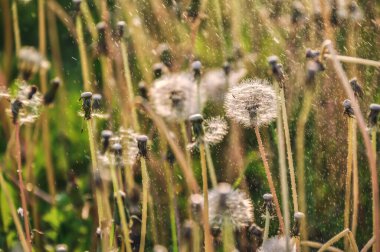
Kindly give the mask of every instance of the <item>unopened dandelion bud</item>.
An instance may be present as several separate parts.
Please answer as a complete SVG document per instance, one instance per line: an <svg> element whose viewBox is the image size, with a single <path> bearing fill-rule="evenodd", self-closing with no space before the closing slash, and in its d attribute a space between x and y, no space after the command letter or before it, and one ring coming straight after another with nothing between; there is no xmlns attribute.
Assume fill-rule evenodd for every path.
<svg viewBox="0 0 380 252"><path fill-rule="evenodd" d="M157 50L159 54L161 62L166 66L169 68L171 68L173 64L173 58L171 50L168 44L162 43L164 44L160 44Z"/></svg>
<svg viewBox="0 0 380 252"><path fill-rule="evenodd" d="M30 87L30 90L27 95L27 99L30 100L32 99L35 94L36 94L38 89L37 86L33 85Z"/></svg>
<svg viewBox="0 0 380 252"><path fill-rule="evenodd" d="M102 179L99 171L95 171L94 176L94 183L95 187L101 190L103 189Z"/></svg>
<svg viewBox="0 0 380 252"><path fill-rule="evenodd" d="M355 96L358 97L362 98L364 94L362 87L358 82L356 78L354 78L349 81L351 87L354 92Z"/></svg>
<svg viewBox="0 0 380 252"><path fill-rule="evenodd" d="M148 100L148 90L146 86L146 83L144 81L140 81L142 82L139 82L138 87L139 95L146 100Z"/></svg>
<svg viewBox="0 0 380 252"><path fill-rule="evenodd" d="M195 220L199 221L201 220L202 212L203 203L203 199L202 195L198 194L192 194L190 197L190 202L192 213L193 216Z"/></svg>
<svg viewBox="0 0 380 252"><path fill-rule="evenodd" d="M277 81L281 84L284 78L283 68L279 61L278 57L275 55L271 55L273 56L268 57L268 62L271 67L272 73L275 77Z"/></svg>
<svg viewBox="0 0 380 252"><path fill-rule="evenodd" d="M16 124L19 116L19 112L23 105L23 104L20 100L16 99L11 105L12 120L14 124Z"/></svg>
<svg viewBox="0 0 380 252"><path fill-rule="evenodd" d="M214 225L210 227L211 234L214 238L215 239L216 239L221 235L222 231L223 230L219 227L221 226Z"/></svg>
<svg viewBox="0 0 380 252"><path fill-rule="evenodd" d="M189 243L191 240L192 236L193 222L190 220L186 220L182 228L182 234L183 238L185 241L185 242Z"/></svg>
<svg viewBox="0 0 380 252"><path fill-rule="evenodd" d="M155 245L153 249L153 252L168 252L168 249L162 245Z"/></svg>
<svg viewBox="0 0 380 252"><path fill-rule="evenodd" d="M117 24L117 37L118 39L122 39L124 37L126 24L125 21L118 21Z"/></svg>
<svg viewBox="0 0 380 252"><path fill-rule="evenodd" d="M197 138L197 139L203 136L204 135L203 124L202 126L203 120L203 116L200 114L194 114L189 117L189 121L192 123L192 127L195 138Z"/></svg>
<svg viewBox="0 0 380 252"><path fill-rule="evenodd" d="M263 195L264 203L264 207L268 209L270 211L274 210L273 209L273 195L269 193L267 193Z"/></svg>
<svg viewBox="0 0 380 252"><path fill-rule="evenodd" d="M231 65L229 61L225 61L223 64L223 70L226 76L230 76L229 75L231 71Z"/></svg>
<svg viewBox="0 0 380 252"><path fill-rule="evenodd" d="M98 33L98 43L97 48L99 53L104 55L107 54L108 50L106 41L106 37L105 33L106 29L106 23L104 22L99 22L96 26Z"/></svg>
<svg viewBox="0 0 380 252"><path fill-rule="evenodd" d="M81 96L80 100L82 100L82 109L84 113L84 118L87 120L91 119L92 107L92 93L90 92L85 92L81 94Z"/></svg>
<svg viewBox="0 0 380 252"><path fill-rule="evenodd" d="M61 80L57 77L58 78L54 78L51 82L51 86L50 89L46 92L43 98L44 104L45 106L52 104L54 101L58 90L61 84Z"/></svg>
<svg viewBox="0 0 380 252"><path fill-rule="evenodd" d="M318 58L320 54L320 52L316 50L313 50L309 48L306 51L306 58L313 59Z"/></svg>
<svg viewBox="0 0 380 252"><path fill-rule="evenodd" d="M104 154L107 150L110 144L110 138L111 138L113 134L112 131L108 130L104 130L101 132L102 142L102 153Z"/></svg>
<svg viewBox="0 0 380 252"><path fill-rule="evenodd" d="M300 231L301 221L304 219L305 215L301 212L298 212L294 213L294 222L295 220L294 225L292 231L293 236L298 236L300 235Z"/></svg>
<svg viewBox="0 0 380 252"><path fill-rule="evenodd" d="M136 137L137 143L137 144L139 151L139 155L144 158L146 158L148 153L148 149L147 145L148 137L145 135L140 135Z"/></svg>
<svg viewBox="0 0 380 252"><path fill-rule="evenodd" d="M153 66L153 71L154 79L158 79L161 78L162 74L163 74L163 70L164 66L162 63L155 63Z"/></svg>
<svg viewBox="0 0 380 252"><path fill-rule="evenodd" d="M56 250L54 251L59 252L67 252L68 250L68 246L65 244L59 244L56 246Z"/></svg>
<svg viewBox="0 0 380 252"><path fill-rule="evenodd" d="M170 147L167 150L166 154L166 158L167 162L171 165L169 166L173 166L175 161L175 156L173 152Z"/></svg>
<svg viewBox="0 0 380 252"><path fill-rule="evenodd" d="M343 101L343 104L344 110L343 114L349 117L354 117L354 111L352 107L351 102L349 99L347 99Z"/></svg>
<svg viewBox="0 0 380 252"><path fill-rule="evenodd" d="M102 106L102 95L100 94L93 94L92 99L92 109L93 111L97 111L101 110Z"/></svg>
<svg viewBox="0 0 380 252"><path fill-rule="evenodd" d="M201 3L201 1L199 0L192 0L189 5L187 9L187 16L191 18L192 18L193 21L198 17L200 9Z"/></svg>
<svg viewBox="0 0 380 252"><path fill-rule="evenodd" d="M369 123L370 127L373 127L377 125L378 115L380 111L380 105L378 104L371 104L370 106Z"/></svg>
<svg viewBox="0 0 380 252"><path fill-rule="evenodd" d="M191 66L193 71L194 77L197 80L199 80L201 76L201 71L202 65L200 61L196 60L197 61L192 62Z"/></svg>

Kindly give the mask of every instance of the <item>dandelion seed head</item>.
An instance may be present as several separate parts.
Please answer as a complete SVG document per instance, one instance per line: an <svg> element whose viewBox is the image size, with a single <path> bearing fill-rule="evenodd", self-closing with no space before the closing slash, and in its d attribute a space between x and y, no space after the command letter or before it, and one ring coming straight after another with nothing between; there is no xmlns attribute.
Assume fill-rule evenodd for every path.
<svg viewBox="0 0 380 252"><path fill-rule="evenodd" d="M258 251L261 252L285 252L287 251L286 246L286 238L282 236L275 236L264 241L262 245L259 249ZM289 246L290 252L296 252L296 247L293 241L289 238Z"/></svg>
<svg viewBox="0 0 380 252"><path fill-rule="evenodd" d="M240 68L236 70L229 70L227 75L225 69L217 69L206 72L202 77L200 85L200 92L204 94L207 98L207 99L212 101L219 102L224 100L224 96L227 90L228 86L231 87L237 85L240 80L246 75L247 71L245 68Z"/></svg>
<svg viewBox="0 0 380 252"><path fill-rule="evenodd" d="M225 104L226 115L237 122L242 123L245 127L260 126L267 125L275 119L277 115L276 108L276 101L277 103L276 95L274 90L266 80L254 79L252 80L246 80L236 86L231 88L226 95Z"/></svg>
<svg viewBox="0 0 380 252"><path fill-rule="evenodd" d="M225 119L221 117L212 117L214 118L206 119L204 122L204 141L210 145L212 145L220 143L228 132L228 125Z"/></svg>
<svg viewBox="0 0 380 252"><path fill-rule="evenodd" d="M151 101L154 107L156 112L161 116L170 121L179 121L187 119L191 115L197 112L197 87L193 77L189 74L183 73L176 74L166 75L161 78L154 81L153 86L150 91Z"/></svg>
<svg viewBox="0 0 380 252"><path fill-rule="evenodd" d="M221 227L222 225L223 217L228 217L236 231L240 229L248 226L252 223L253 219L253 206L251 201L244 192L239 191L241 190L233 189L230 184L224 183L220 183L216 188L210 191L209 196L209 219L211 227Z"/></svg>
<svg viewBox="0 0 380 252"><path fill-rule="evenodd" d="M50 65L48 61L44 59L44 57L33 47L27 46L21 48L18 55L18 68L24 80L28 80L29 79L41 68L43 68L48 69Z"/></svg>
<svg viewBox="0 0 380 252"><path fill-rule="evenodd" d="M139 153L138 142L137 140L138 134L136 133L131 129L120 129L119 131L121 139L122 144L126 150L127 162L130 165L134 165L137 160L138 155Z"/></svg>

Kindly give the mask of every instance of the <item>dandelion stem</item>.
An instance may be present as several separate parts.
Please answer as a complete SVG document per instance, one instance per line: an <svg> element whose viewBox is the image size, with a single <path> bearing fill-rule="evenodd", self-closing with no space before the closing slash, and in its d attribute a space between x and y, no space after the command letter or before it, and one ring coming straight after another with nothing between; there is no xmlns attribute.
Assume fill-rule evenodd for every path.
<svg viewBox="0 0 380 252"><path fill-rule="evenodd" d="M114 191L116 195L117 205L119 210L119 214L121 219L122 233L123 231L124 241L127 252L132 252L132 250L129 238L129 234L130 232L128 227L127 220L124 209L124 205L120 194L120 190L116 173L115 168L114 161L113 159L111 165L110 169L112 180Z"/></svg>
<svg viewBox="0 0 380 252"><path fill-rule="evenodd" d="M205 150L207 165L210 177L211 183L212 183L212 187L215 188L217 185L217 179L215 169L212 158L210 147L206 142L205 144Z"/></svg>
<svg viewBox="0 0 380 252"><path fill-rule="evenodd" d="M32 251L30 242L27 241L24 234L21 222L20 221L12 198L10 192L9 192L6 184L5 183L3 175L2 169L0 166L0 184L2 191L5 195L7 202L8 206L9 206L12 217L15 224L16 228L21 244L22 247L24 251ZM25 217L24 220L25 222Z"/></svg>
<svg viewBox="0 0 380 252"><path fill-rule="evenodd" d="M147 222L148 202L149 183L149 179L146 162L145 158L141 158L141 163L142 183L143 189L142 214L141 231L139 251L141 252L145 251L146 232L147 228Z"/></svg>
<svg viewBox="0 0 380 252"><path fill-rule="evenodd" d="M344 216L344 227L345 229L349 228L350 205L351 195L351 177L352 173L353 149L352 137L353 125L353 121L354 119L349 117L348 120L348 134L347 139L348 143L347 154L347 160L346 181L345 201ZM346 250L348 250L348 239L345 239L344 243L345 249Z"/></svg>
<svg viewBox="0 0 380 252"><path fill-rule="evenodd" d="M270 212L268 208L269 207L266 207L265 218L265 226L264 230L263 241L267 240L269 233L270 225L270 221L271 217Z"/></svg>
<svg viewBox="0 0 380 252"><path fill-rule="evenodd" d="M169 208L170 216L171 232L173 248L173 252L178 252L178 248L177 229L176 223L175 204L175 194L173 188L173 179L170 168L173 168L168 166L167 162L164 162L164 167L165 177L167 184L167 188L169 200Z"/></svg>
<svg viewBox="0 0 380 252"><path fill-rule="evenodd" d="M376 158L374 154L375 151L371 145L371 142L366 129L366 125L358 103L355 99L355 96L349 83L349 81L339 61L336 56L336 53L330 41L326 41L327 46L332 56L333 65L342 84L348 96L351 101L355 116L364 141L370 168L372 189L374 223L373 227L374 227L373 233L374 231L376 241L375 244L376 249L380 250L380 215L379 188L376 163Z"/></svg>
<svg viewBox="0 0 380 252"><path fill-rule="evenodd" d="M319 242L309 241L301 241L301 245L305 247L316 248L320 248L324 245L320 243ZM328 251L335 252L342 252L344 251L337 248L331 246L325 249Z"/></svg>
<svg viewBox="0 0 380 252"><path fill-rule="evenodd" d="M355 120L353 122L353 133L352 137L353 155L353 203L352 220L352 224L351 228L354 238L356 235L357 226L358 218L359 196L359 172L358 167L357 146L357 124Z"/></svg>
<svg viewBox="0 0 380 252"><path fill-rule="evenodd" d="M223 235L223 251L234 251L235 247L234 243L235 243L234 239L234 235L233 228L231 221L227 216L223 216L222 237Z"/></svg>
<svg viewBox="0 0 380 252"><path fill-rule="evenodd" d="M293 202L294 212L298 212L298 199L296 181L294 165L292 150L290 139L290 135L288 121L287 112L285 102L284 88L281 88L280 93L281 104L281 108L283 120L284 131L285 135L286 147L288 161L290 177L291 181L291 185Z"/></svg>
<svg viewBox="0 0 380 252"><path fill-rule="evenodd" d="M325 250L336 242L339 241L339 240L347 235L349 231L349 229L346 229L342 231L333 237L328 241L325 243L324 244L318 251L319 252L325 251Z"/></svg>
<svg viewBox="0 0 380 252"><path fill-rule="evenodd" d="M197 222L193 222L192 239L192 251L196 252L200 252L200 228L198 223Z"/></svg>
<svg viewBox="0 0 380 252"><path fill-rule="evenodd" d="M380 61L370 60L361 58L346 56L340 55L336 55L337 60L348 63L359 64L371 66L378 67L379 69L380 65ZM333 56L330 54L324 54L324 57L330 60L332 60Z"/></svg>
<svg viewBox="0 0 380 252"><path fill-rule="evenodd" d="M180 122L180 128L184 143L185 149L186 159L189 167L192 167L192 160L190 151L187 147L189 143L189 138L187 132L186 125L184 121Z"/></svg>
<svg viewBox="0 0 380 252"><path fill-rule="evenodd" d="M87 56L86 51L85 43L83 34L83 30L81 16L77 14L76 21L76 26L77 40L79 48L80 59L81 65L84 90L90 90L90 75Z"/></svg>
<svg viewBox="0 0 380 252"><path fill-rule="evenodd" d="M200 155L202 172L203 194L204 201L203 210L203 218L205 250L206 252L210 252L213 251L212 244L212 240L210 232L209 221L209 214L208 193L208 186L207 173L207 169L205 155L205 150L204 143L201 142L199 147L200 149Z"/></svg>
<svg viewBox="0 0 380 252"><path fill-rule="evenodd" d="M280 228L280 232L284 234L284 220L282 216L278 199L273 181L271 173L268 162L266 157L266 153L264 147L259 130L258 126L255 126L254 129L257 139L259 147L260 154L263 161L265 171L269 186L271 193L273 196L273 198L277 215L279 220Z"/></svg>
<svg viewBox="0 0 380 252"><path fill-rule="evenodd" d="M11 9L12 7L13 22L14 34L15 40L16 54L18 55L19 52L21 47L21 39L19 26L18 15L17 1L14 1L13 0Z"/></svg>
<svg viewBox="0 0 380 252"><path fill-rule="evenodd" d="M361 250L360 252L366 252L371 249L371 248L375 242L375 238L373 235L372 237L365 245Z"/></svg>

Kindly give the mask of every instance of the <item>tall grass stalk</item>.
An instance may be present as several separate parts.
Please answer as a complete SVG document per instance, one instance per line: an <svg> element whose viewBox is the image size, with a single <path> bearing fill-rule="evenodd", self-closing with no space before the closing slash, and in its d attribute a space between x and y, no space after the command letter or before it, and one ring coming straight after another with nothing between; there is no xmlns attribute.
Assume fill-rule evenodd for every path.
<svg viewBox="0 0 380 252"><path fill-rule="evenodd" d="M12 1L12 7L11 5L12 10L13 24L14 35L16 54L18 55L19 52L21 47L21 38L19 26L18 14L17 1Z"/></svg>
<svg viewBox="0 0 380 252"><path fill-rule="evenodd" d="M380 250L380 215L379 188L376 163L376 158L374 154L374 150L371 144L371 141L368 135L364 118L360 110L359 103L355 100L355 96L350 86L349 81L343 69L341 64L336 56L336 53L330 41L325 42L332 56L333 66L344 88L346 93L351 101L355 116L361 133L363 137L370 168L372 189L373 205L373 210L374 219L373 217L375 240L375 248Z"/></svg>
<svg viewBox="0 0 380 252"><path fill-rule="evenodd" d="M273 198L275 206L277 216L279 220L280 232L281 233L283 234L285 230L284 220L280 209L280 206L275 188L272 177L271 173L267 159L265 150L261 137L259 129L256 125L254 128L259 147L259 151L263 162L266 175L271 194L273 195Z"/></svg>
<svg viewBox="0 0 380 252"><path fill-rule="evenodd" d="M361 250L360 252L365 252L369 251L375 242L375 238L373 235L372 237L365 245Z"/></svg>
<svg viewBox="0 0 380 252"><path fill-rule="evenodd" d="M286 251L289 251L289 243L290 221L289 217L290 213L289 208L288 185L287 177L286 160L285 142L284 137L284 132L282 114L282 105L283 99L281 98L279 85L276 81L275 85L275 89L277 98L277 129L278 141L277 145L278 145L279 156L280 178L281 189L282 207L283 212L284 216L284 234L286 238Z"/></svg>
<svg viewBox="0 0 380 252"><path fill-rule="evenodd" d="M357 147L358 143L357 138L357 124L355 120L353 122L353 133L352 137L353 153L353 182L352 180L353 186L353 202L352 221L351 230L353 234L354 238L356 235L358 220L359 197L359 177L358 158L357 154L358 150Z"/></svg>
<svg viewBox="0 0 380 252"><path fill-rule="evenodd" d="M180 125L180 129L184 143L184 145L186 157L187 162L189 167L192 167L192 159L190 150L187 147L190 141L189 138L187 131L187 129L185 121L181 121L179 127Z"/></svg>
<svg viewBox="0 0 380 252"><path fill-rule="evenodd" d="M88 61L86 50L85 41L84 42L83 27L82 22L80 14L78 14L75 21L76 25L77 40L79 49L80 59L82 74L83 82L83 86L84 90L91 90L90 75Z"/></svg>
<svg viewBox="0 0 380 252"><path fill-rule="evenodd" d="M317 249L321 248L324 244L318 243L320 242L308 241L301 241L301 246L309 248L313 248ZM343 250L336 248L332 246L329 246L326 250L333 252L343 252Z"/></svg>
<svg viewBox="0 0 380 252"><path fill-rule="evenodd" d="M348 117L348 132L347 139L348 143L347 154L347 159L346 180L345 200L344 217L344 228L347 229L349 228L350 220L350 212L351 190L351 182L353 155L353 143L352 139L353 131L353 123L354 119L350 117ZM348 238L346 238L344 242L345 251L346 250L348 250Z"/></svg>
<svg viewBox="0 0 380 252"><path fill-rule="evenodd" d="M145 158L142 157L140 160L141 162L142 183L142 192L143 196L142 203L142 213L141 232L139 250L141 252L145 251L146 234L147 228L147 221L148 203L149 183L149 179L146 162Z"/></svg>
<svg viewBox="0 0 380 252"><path fill-rule="evenodd" d="M207 170L205 154L205 147L203 142L201 142L199 147L200 151L201 166L202 172L203 195L204 200L203 207L203 222L204 236L205 248L205 252L209 252L213 251L211 234L210 233L209 218L209 214L208 193L208 187Z"/></svg>
<svg viewBox="0 0 380 252"><path fill-rule="evenodd" d="M116 195L117 205L118 208L121 221L122 232L124 237L124 243L126 247L126 251L128 252L132 252L132 248L130 243L129 236L130 231L128 226L127 219L125 214L123 201L121 197L120 190L120 188L117 176L115 169L115 162L116 161L112 160L110 169L114 193Z"/></svg>
<svg viewBox="0 0 380 252"><path fill-rule="evenodd" d="M357 245L354 239L353 238L351 231L349 229L345 229L333 237L322 246L318 251L319 252L325 251L326 250L332 245L341 239L345 237L347 237L350 243L350 246L353 252L359 252Z"/></svg>
<svg viewBox="0 0 380 252"><path fill-rule="evenodd" d="M15 126L16 148L17 169L19 188L20 188L21 206L22 204L23 213L24 227L29 249L28 251L32 251L32 247L31 244L32 242L30 233L31 231L29 223L29 214L27 208L27 204L25 192L25 188L22 175L22 168L20 140L20 126L19 122L16 122Z"/></svg>
<svg viewBox="0 0 380 252"><path fill-rule="evenodd" d="M212 157L210 147L206 142L205 144L205 150L207 165L209 173L211 183L213 188L215 188L217 185L217 179Z"/></svg>
<svg viewBox="0 0 380 252"><path fill-rule="evenodd" d="M154 244L158 244L158 240L157 227L158 227L156 221L155 212L154 203L152 195L152 191L150 191L148 197L148 212L150 220L150 229L152 237L152 241ZM150 190L154 188L149 187Z"/></svg>
<svg viewBox="0 0 380 252"><path fill-rule="evenodd" d="M297 134L296 139L296 147L297 169L297 175L298 181L297 179L298 185L299 207L300 211L306 214L304 219L301 223L301 234L302 240L308 240L307 223L307 212L305 180L305 155L304 151L305 139L305 126L307 122L308 117L312 107L313 93L312 89L307 88L304 94L304 97L296 129Z"/></svg>
<svg viewBox="0 0 380 252"><path fill-rule="evenodd" d="M3 167L0 167L0 186L5 195L7 202L9 208L12 216L12 218L16 227L17 233L21 243L22 249L25 251L31 252L32 250L31 244L30 242L26 240L24 232L18 215L11 195L4 180L3 174L2 171ZM25 222L25 217L24 220Z"/></svg>

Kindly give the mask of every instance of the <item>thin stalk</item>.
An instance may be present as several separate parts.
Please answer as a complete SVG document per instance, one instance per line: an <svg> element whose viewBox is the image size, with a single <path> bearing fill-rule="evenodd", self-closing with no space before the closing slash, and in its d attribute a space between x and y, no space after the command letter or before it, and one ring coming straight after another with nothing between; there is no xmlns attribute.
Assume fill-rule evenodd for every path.
<svg viewBox="0 0 380 252"><path fill-rule="evenodd" d="M294 165L293 156L290 138L290 134L288 122L287 112L286 108L285 99L284 88L280 88L280 92L281 108L283 120L284 131L285 135L286 147L288 161L289 171L290 176L292 193L294 212L298 212L298 199L296 181Z"/></svg>
<svg viewBox="0 0 380 252"><path fill-rule="evenodd" d="M132 252L131 243L130 245L129 235L130 231L127 222L127 220L124 209L124 205L120 194L120 189L115 169L114 161L113 163L112 161L110 169L114 191L115 195L116 193L117 206L119 210L119 214L121 219L122 233L123 231L124 241L127 252Z"/></svg>
<svg viewBox="0 0 380 252"><path fill-rule="evenodd" d="M12 7L13 23L14 34L15 42L16 54L17 56L19 52L21 47L21 37L19 27L18 14L17 1L15 0L13 0L11 9Z"/></svg>
<svg viewBox="0 0 380 252"><path fill-rule="evenodd" d="M265 226L264 230L263 241L267 240L269 235L270 223L271 216L268 207L266 207L265 218Z"/></svg>
<svg viewBox="0 0 380 252"><path fill-rule="evenodd" d="M299 208L301 212L305 213L306 217L307 215L306 192L305 183L305 149L304 151L305 143L305 126L307 122L308 117L312 107L313 92L309 87L305 92L300 114L298 119L296 133L297 131L296 142L297 171L298 184ZM301 234L302 240L308 240L307 223L307 218L303 218L305 219L301 223Z"/></svg>
<svg viewBox="0 0 380 252"><path fill-rule="evenodd" d="M77 14L76 21L76 26L77 40L79 49L80 59L82 74L83 82L83 86L84 90L91 90L90 75L88 61L86 50L85 42L84 39L82 23L81 16Z"/></svg>
<svg viewBox="0 0 380 252"><path fill-rule="evenodd" d="M371 141L375 162L376 164L377 155L376 151L377 147L376 145L377 137L377 127L378 126L374 125L371 130ZM373 230L376 230L375 213L375 211L374 204L372 205L373 221ZM376 248L376 244L374 244L372 248L372 250L373 252L377 251Z"/></svg>
<svg viewBox="0 0 380 252"><path fill-rule="evenodd" d="M150 220L151 226L150 224L150 229L152 237L152 241L154 244L158 244L157 227L156 219L155 217L154 204L152 194L152 193L150 190L148 197L148 212Z"/></svg>
<svg viewBox="0 0 380 252"><path fill-rule="evenodd" d="M336 53L331 43L331 41L327 41L326 43L330 53L332 54L333 65L349 99L351 100L355 116L361 133L363 138L366 149L368 159L370 168L372 189L374 222L374 232L376 241L375 242L375 247L380 249L380 213L379 190L378 178L377 174L376 159L374 152L375 151L371 145L371 142L366 129L366 124L358 103L355 99L355 96L349 83L349 81L343 69L341 64L337 58Z"/></svg>
<svg viewBox="0 0 380 252"><path fill-rule="evenodd" d="M28 247L29 247L28 251L32 251L32 247L31 244L32 242L30 233L29 218L29 214L27 209L27 205L25 192L24 181L23 183L22 172L21 154L20 139L20 127L19 122L16 122L15 126L16 146L17 169L19 187L20 189L20 194L23 212L24 225L26 237L28 243Z"/></svg>
<svg viewBox="0 0 380 252"><path fill-rule="evenodd" d="M318 249L316 248L320 248L324 245L318 242L310 241L301 241L301 245L305 247L315 248ZM332 246L329 247L325 249L328 251L335 252L343 252L343 250L336 248Z"/></svg>
<svg viewBox="0 0 380 252"><path fill-rule="evenodd" d="M24 234L21 222L20 221L12 198L10 192L9 192L6 184L5 183L2 171L2 168L0 168L0 184L1 188L4 193L7 200L7 203L10 209L11 214L21 243L21 245L24 251L32 251L30 242L27 241Z"/></svg>
<svg viewBox="0 0 380 252"><path fill-rule="evenodd" d="M364 65L371 66L379 68L380 66L380 61L371 60L360 58L347 56L341 55L336 55L337 60L347 63L358 64ZM333 56L330 54L324 54L324 57L330 60L332 60Z"/></svg>
<svg viewBox="0 0 380 252"><path fill-rule="evenodd" d="M139 252L141 252L145 251L146 232L147 228L147 222L148 202L149 182L149 178L147 169L146 160L143 158L141 158L141 164L142 182L143 190L142 188L143 193L142 212L141 232L140 241Z"/></svg>
<svg viewBox="0 0 380 252"><path fill-rule="evenodd" d="M375 242L375 238L373 235L372 237L365 245L361 250L360 252L365 252L369 251Z"/></svg>
<svg viewBox="0 0 380 252"><path fill-rule="evenodd" d="M187 162L189 167L192 167L192 159L190 151L187 147L190 141L187 133L186 125L184 121L182 121L178 124L180 124L180 129L184 143L184 145L186 157Z"/></svg>
<svg viewBox="0 0 380 252"><path fill-rule="evenodd" d="M349 117L348 120L348 134L347 139L348 143L347 154L347 160L346 181L345 199L344 218L344 228L347 229L349 228L350 207L351 193L351 176L352 174L353 148L352 136L353 132L353 121L354 119ZM346 238L344 242L345 251L346 250L348 250L348 238Z"/></svg>
<svg viewBox="0 0 380 252"><path fill-rule="evenodd" d="M324 244L318 251L319 252L325 251L325 250L336 242L339 241L339 240L347 235L349 231L349 229L346 229L342 231L333 237L328 241L325 243Z"/></svg>
<svg viewBox="0 0 380 252"><path fill-rule="evenodd" d="M259 147L259 151L263 162L266 175L271 194L272 194L278 219L279 219L280 231L283 234L285 230L284 220L281 213L280 206L275 188L272 177L268 162L266 157L266 153L264 147L259 130L260 129L256 126L255 125L254 129L257 139Z"/></svg>
<svg viewBox="0 0 380 252"><path fill-rule="evenodd" d="M82 1L80 5L80 9L81 13L82 13L87 25L87 27L91 35L93 41L96 41L98 37L97 28L96 30L96 25L90 11L87 1Z"/></svg>
<svg viewBox="0 0 380 252"><path fill-rule="evenodd" d="M290 219L289 217L290 213L289 208L288 185L287 177L285 145L284 134L283 129L283 121L281 117L282 113L282 109L281 104L283 102L277 101L277 128L278 142L279 160L280 174L281 196L283 205L284 220L285 228L284 233L286 240L286 251L290 251L289 247ZM277 96L277 99L284 100L280 98L280 92L278 82L275 83L275 88Z"/></svg>
<svg viewBox="0 0 380 252"><path fill-rule="evenodd" d="M209 217L209 213L208 192L208 187L207 170L205 154L205 149L204 144L202 141L199 146L200 152L201 166L202 172L203 196L204 200L203 211L203 220L204 236L205 248L205 252L209 252L213 251L211 233L210 235Z"/></svg>
<svg viewBox="0 0 380 252"><path fill-rule="evenodd" d="M223 235L223 251L233 251L235 250L235 246L233 227L231 221L227 216L223 216L222 237Z"/></svg>
<svg viewBox="0 0 380 252"><path fill-rule="evenodd" d="M353 122L353 141L352 139L353 145L353 203L352 220L352 224L351 228L354 238L356 234L358 219L359 198L359 172L358 167L357 146L357 124L355 120Z"/></svg>
<svg viewBox="0 0 380 252"><path fill-rule="evenodd" d="M212 158L210 147L209 145L205 143L205 151L207 164L208 170L209 173L212 186L214 189L217 185L217 179L215 169Z"/></svg>
<svg viewBox="0 0 380 252"><path fill-rule="evenodd" d="M164 162L164 170L167 187L169 202L170 226L171 224L171 235L173 247L173 252L178 252L178 248L177 229L176 221L175 204L175 196L173 188L173 183L174 183L170 168L167 163L168 162Z"/></svg>
<svg viewBox="0 0 380 252"><path fill-rule="evenodd" d="M200 252L201 251L200 246L201 239L200 237L200 233L201 233L199 224L197 222L193 222L192 239L192 251L196 252Z"/></svg>

